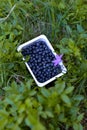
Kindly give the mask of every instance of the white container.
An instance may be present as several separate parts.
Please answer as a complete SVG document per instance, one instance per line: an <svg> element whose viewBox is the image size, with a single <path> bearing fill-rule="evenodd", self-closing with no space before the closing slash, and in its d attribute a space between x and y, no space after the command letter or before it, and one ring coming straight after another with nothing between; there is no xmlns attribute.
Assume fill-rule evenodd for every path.
<svg viewBox="0 0 87 130"><path fill-rule="evenodd" d="M57 75L53 77L47 81L43 83L38 82L36 78L31 69L27 63L26 61L25 63L26 65L31 74L34 79L36 83L39 87L42 87L46 85L51 82L57 78L61 76L65 73L66 73L67 70L63 64L63 62L60 62L59 65L61 66L62 72ZM45 35L41 35L37 37L19 46L17 49L18 52L22 50L22 48L26 46L27 45L31 44L36 41L44 41L47 45L52 51L53 54L56 55L57 55L54 51L54 50L51 44L48 40L46 36ZM23 59L24 61L24 58Z"/></svg>

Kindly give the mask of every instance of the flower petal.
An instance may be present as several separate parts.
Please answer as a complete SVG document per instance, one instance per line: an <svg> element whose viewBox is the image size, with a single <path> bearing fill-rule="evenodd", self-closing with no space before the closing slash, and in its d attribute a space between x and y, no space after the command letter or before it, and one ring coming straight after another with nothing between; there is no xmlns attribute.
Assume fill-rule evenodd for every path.
<svg viewBox="0 0 87 130"><path fill-rule="evenodd" d="M63 54L59 55L54 56L57 58L53 61L51 62L53 62L55 66L59 64L62 60L61 57L62 59Z"/></svg>

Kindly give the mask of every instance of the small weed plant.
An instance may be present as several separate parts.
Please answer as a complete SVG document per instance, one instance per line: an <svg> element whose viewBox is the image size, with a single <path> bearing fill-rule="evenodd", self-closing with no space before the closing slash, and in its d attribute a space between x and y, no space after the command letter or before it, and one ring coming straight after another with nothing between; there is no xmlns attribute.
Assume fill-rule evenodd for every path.
<svg viewBox="0 0 87 130"><path fill-rule="evenodd" d="M0 0L0 61L0 130L69 130L73 129L74 130L81 130L85 129L86 125L82 125L82 121L85 113L87 113L87 106L86 108L87 100L87 1L85 0L25 0ZM38 88L33 80L32 76L28 72L22 59L22 55L17 52L17 47L21 44L41 34L45 34L48 38L55 50L59 54L63 54L63 58L64 64L67 69L67 74L58 79L46 86L42 88Z"/></svg>

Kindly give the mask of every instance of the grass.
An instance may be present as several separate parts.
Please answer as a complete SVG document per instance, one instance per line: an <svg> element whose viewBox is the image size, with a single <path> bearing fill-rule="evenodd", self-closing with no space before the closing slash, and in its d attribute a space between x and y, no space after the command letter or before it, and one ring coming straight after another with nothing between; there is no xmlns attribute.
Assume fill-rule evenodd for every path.
<svg viewBox="0 0 87 130"><path fill-rule="evenodd" d="M0 9L0 98L1 102L0 111L1 118L0 119L2 124L1 126L1 130L16 129L20 130L25 129L37 130L39 128L42 130L67 129L72 128L75 130L86 129L87 125L83 123L83 129L81 124L82 116L81 112L85 115L87 112L87 98L86 100L87 94L87 43L87 0L70 0L72 1L66 0L35 0L29 0L31 1L25 0L1 0ZM41 89L37 87L33 80L31 76L28 72L22 60L22 56L17 51L17 47L21 44L41 34L45 34L47 36L55 50L59 54L64 54L63 60L65 65L68 70L67 74ZM16 103L16 107L17 112L22 111L22 119L19 115L11 116L10 115L11 114L15 113L15 107L11 106L11 102ZM34 103L29 106L27 105L27 109L23 109L26 105L26 101L29 95L30 93L30 100ZM69 95L66 94L65 88L67 89L73 85L74 91L71 91ZM14 124L11 128L7 120L8 116L12 120L11 125ZM17 94L23 97L23 101L18 96L18 99L14 100L14 95L17 96ZM29 110L30 108L33 117L29 117L28 113L25 112ZM35 118L34 113L39 118L38 122L34 124L37 120L32 120ZM19 110L19 101L23 106ZM13 97L10 97L8 93L11 91ZM22 90L17 93L17 88L18 87ZM15 123L15 119L16 117L19 121ZM36 107L34 112L32 106ZM59 91L62 91L62 93L58 95ZM24 93L23 94L22 89L25 89ZM49 100L49 94L52 101ZM80 116L81 120L76 117ZM49 109L49 105L51 105L51 109ZM23 117L27 114L27 118ZM13 88L13 91L8 88ZM61 86L61 90L60 90L59 86ZM65 101L63 97L66 97ZM59 100L57 102L55 98ZM46 100L50 102L46 103ZM4 110L6 111L2 111L2 107ZM54 107L56 109L54 112ZM86 118L84 116L84 121ZM58 93L55 92L58 91Z"/></svg>

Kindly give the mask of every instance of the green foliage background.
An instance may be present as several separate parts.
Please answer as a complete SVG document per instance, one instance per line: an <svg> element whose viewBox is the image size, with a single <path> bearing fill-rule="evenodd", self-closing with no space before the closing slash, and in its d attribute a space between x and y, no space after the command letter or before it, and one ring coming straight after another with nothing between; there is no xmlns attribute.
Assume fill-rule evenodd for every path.
<svg viewBox="0 0 87 130"><path fill-rule="evenodd" d="M68 130L66 129L82 130L83 128L81 121L84 115L87 111L87 1L85 0L0 0L0 130L44 130ZM22 58L21 54L17 52L17 47L21 44L41 34L45 34L48 38L52 44L57 53L65 54L63 60L66 67L68 71L67 74L62 77L57 79L57 80L43 88L38 88L33 80L31 76L28 72L23 61L21 60Z"/></svg>

